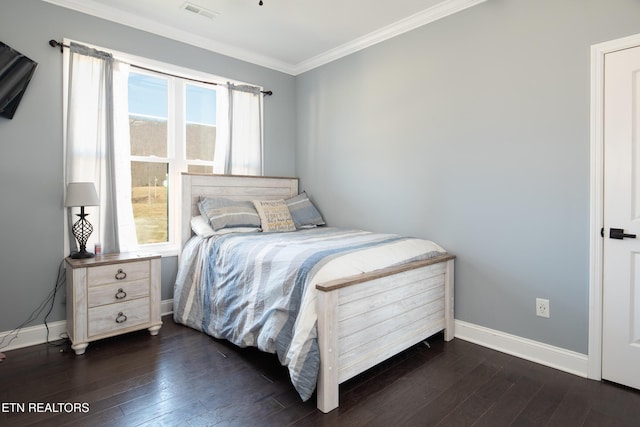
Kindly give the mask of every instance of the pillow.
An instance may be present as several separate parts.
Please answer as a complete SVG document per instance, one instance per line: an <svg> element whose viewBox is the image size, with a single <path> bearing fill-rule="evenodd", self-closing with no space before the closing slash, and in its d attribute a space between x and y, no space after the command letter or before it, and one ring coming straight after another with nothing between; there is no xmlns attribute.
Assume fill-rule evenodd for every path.
<svg viewBox="0 0 640 427"><path fill-rule="evenodd" d="M192 231L198 236L203 238L207 238L215 234L215 230L211 227L207 219L201 215L190 218L190 223Z"/></svg>
<svg viewBox="0 0 640 427"><path fill-rule="evenodd" d="M289 209L296 228L305 228L320 225L326 225L320 213L312 203L305 192L300 193L300 194L285 201Z"/></svg>
<svg viewBox="0 0 640 427"><path fill-rule="evenodd" d="M217 198L201 197L198 203L198 207L202 215L207 218L212 228L216 231L227 228L240 227L247 227L260 228L260 218L253 204L248 201L239 201L223 198Z"/></svg>
<svg viewBox="0 0 640 427"><path fill-rule="evenodd" d="M236 227L223 229L216 231L211 227L207 219L201 215L192 218L190 222L192 231L197 235L202 238L207 238L213 235L220 235L232 233L259 232L261 228L257 227Z"/></svg>
<svg viewBox="0 0 640 427"><path fill-rule="evenodd" d="M277 200L254 200L253 203L260 217L261 225L263 232L280 232L295 231L296 227L293 221L287 205L283 199Z"/></svg>
<svg viewBox="0 0 640 427"><path fill-rule="evenodd" d="M231 228L227 228L216 231L215 230L215 235L220 235L236 233L260 232L262 230L258 227L235 227Z"/></svg>

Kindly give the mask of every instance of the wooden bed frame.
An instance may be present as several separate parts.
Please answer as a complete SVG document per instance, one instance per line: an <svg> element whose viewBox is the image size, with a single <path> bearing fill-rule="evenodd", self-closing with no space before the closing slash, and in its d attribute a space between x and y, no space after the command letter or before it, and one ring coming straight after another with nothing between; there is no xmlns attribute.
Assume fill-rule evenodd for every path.
<svg viewBox="0 0 640 427"><path fill-rule="evenodd" d="M326 413L339 406L339 384L444 329L444 339L449 342L454 336L454 255L446 254L431 259L366 273L317 285L318 338L320 351L320 370L317 385L317 408ZM284 199L298 195L298 178L292 178L186 174L182 174L182 215L181 228L183 245L191 237L190 218L199 214L197 203L199 196L224 197L236 200L275 199Z"/></svg>

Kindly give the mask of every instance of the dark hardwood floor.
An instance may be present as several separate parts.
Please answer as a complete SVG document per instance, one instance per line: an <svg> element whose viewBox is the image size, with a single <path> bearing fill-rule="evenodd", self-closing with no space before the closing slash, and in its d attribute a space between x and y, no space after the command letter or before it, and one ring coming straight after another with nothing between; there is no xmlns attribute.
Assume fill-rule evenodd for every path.
<svg viewBox="0 0 640 427"><path fill-rule="evenodd" d="M173 323L170 317L163 317L164 325L156 338L143 331L90 344L85 355L76 357L66 342L58 346L43 345L7 352L5 361L0 364L0 426L44 425L109 426L164 425L169 426L432 426L640 426L640 392L604 382L591 381L500 353L457 339L445 344L441 335L430 339L431 348L421 345L415 346L381 365L341 386L340 408L324 415L315 408L315 395L309 402L301 402L275 356L252 349L242 349Z"/></svg>

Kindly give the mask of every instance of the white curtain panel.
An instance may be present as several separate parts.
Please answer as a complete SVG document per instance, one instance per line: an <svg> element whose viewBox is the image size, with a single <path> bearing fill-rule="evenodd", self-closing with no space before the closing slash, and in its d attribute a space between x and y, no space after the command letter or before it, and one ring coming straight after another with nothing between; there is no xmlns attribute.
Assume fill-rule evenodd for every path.
<svg viewBox="0 0 640 427"><path fill-rule="evenodd" d="M115 61L113 69L114 120L114 130L113 134L115 187L117 190L115 196L115 206L117 217L117 226L119 247L118 252L136 251L138 246L132 203L131 152L128 101L128 82L130 65L119 61Z"/></svg>
<svg viewBox="0 0 640 427"><path fill-rule="evenodd" d="M86 208L90 215L88 219L95 229L87 244L88 250L92 250L94 243L101 242L105 254L134 249L137 245L130 195L131 187L129 156L129 140L127 102L127 79L128 67L114 60L110 54L71 42L70 48L64 50L64 87L65 93L63 109L64 119L64 176L65 186L71 182L93 182L97 189L101 206ZM67 210L67 240L65 250L74 248L76 243L70 231L70 226L76 218Z"/></svg>
<svg viewBox="0 0 640 427"><path fill-rule="evenodd" d="M262 154L263 143L262 132L262 95L259 87L244 85L236 85L228 83L225 89L219 90L218 99L218 117L219 123L229 123L228 130L221 127L217 139L214 161L214 170L218 173L241 175L263 175Z"/></svg>

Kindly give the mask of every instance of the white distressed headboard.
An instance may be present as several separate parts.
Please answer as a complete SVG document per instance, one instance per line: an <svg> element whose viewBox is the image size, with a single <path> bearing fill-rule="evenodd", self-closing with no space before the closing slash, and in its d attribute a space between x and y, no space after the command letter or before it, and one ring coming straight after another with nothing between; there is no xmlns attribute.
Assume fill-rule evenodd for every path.
<svg viewBox="0 0 640 427"><path fill-rule="evenodd" d="M251 176L229 175L217 175L182 173L182 181L181 196L182 200L181 213L181 247L185 244L192 234L190 223L191 218L200 214L197 203L200 196L211 197L222 197L237 200L258 200L285 199L298 195L298 178Z"/></svg>

